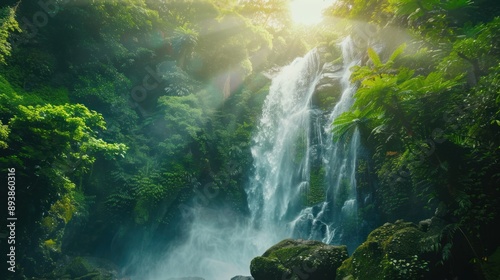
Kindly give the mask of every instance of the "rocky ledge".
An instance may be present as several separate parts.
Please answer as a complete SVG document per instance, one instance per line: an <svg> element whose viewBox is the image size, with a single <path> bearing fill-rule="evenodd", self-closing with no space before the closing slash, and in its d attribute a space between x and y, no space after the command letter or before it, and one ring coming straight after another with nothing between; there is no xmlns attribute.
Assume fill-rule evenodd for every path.
<svg viewBox="0 0 500 280"><path fill-rule="evenodd" d="M337 269L348 257L347 246L336 246L328 245L318 241L286 239L271 247L261 256L253 259L250 267L251 273L255 280L280 280L284 279L291 280L296 280L303 279L314 280L335 279Z"/></svg>

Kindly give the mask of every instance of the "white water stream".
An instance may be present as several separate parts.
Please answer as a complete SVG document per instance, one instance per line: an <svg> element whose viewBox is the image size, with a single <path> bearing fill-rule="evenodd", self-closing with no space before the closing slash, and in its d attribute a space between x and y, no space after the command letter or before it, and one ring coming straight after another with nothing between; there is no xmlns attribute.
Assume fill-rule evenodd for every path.
<svg viewBox="0 0 500 280"><path fill-rule="evenodd" d="M254 170L246 189L251 218L236 217L231 213L222 212L208 213L201 207L195 214L186 241L169 250L168 254L146 278L151 280L193 276L201 277L207 280L227 280L236 275L250 275L249 268L251 260L279 241L289 237L320 240L326 243L337 244L344 242L343 235L355 233L357 210L356 182L355 177L357 152L359 147L359 133L355 132L348 143L336 143L332 141L331 124L336 117L351 108L355 89L349 81L350 68L360 61L353 55L352 41L347 37L342 43L344 66L339 76L343 91L339 101L328 115L312 106L312 97L322 74L322 66L318 52L313 50L282 69L272 82L254 138L254 144L251 150L254 160ZM308 207L304 202L311 185L311 171L314 164L323 171L324 201Z"/></svg>

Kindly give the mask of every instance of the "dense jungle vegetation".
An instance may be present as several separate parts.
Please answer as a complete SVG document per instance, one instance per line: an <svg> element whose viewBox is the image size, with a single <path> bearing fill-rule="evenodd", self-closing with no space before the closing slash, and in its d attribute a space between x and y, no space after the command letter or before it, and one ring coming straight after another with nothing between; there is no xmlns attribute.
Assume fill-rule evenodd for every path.
<svg viewBox="0 0 500 280"><path fill-rule="evenodd" d="M321 24L307 27L294 24L288 10L288 0L197 0L82 0L8 1L0 3L0 164L3 179L7 176L8 168L16 168L16 273L8 272L4 260L1 274L11 279L60 279L61 265L69 258L88 256L120 266L129 264L138 250L160 252L182 235L183 229L177 226L179 219L190 219L190 204L200 203L210 208L226 207L244 215L248 212L244 188L252 165L252 136L271 82L272 72L315 47L321 49L323 62L338 63L340 56L337 44L347 35L358 36L363 64L355 67L351 80L359 84L353 109L336 120L331 126L338 135L335 141L344 141L356 129L360 130L363 144L369 153L358 169L359 192L372 193L373 202L359 210L360 218L373 220L372 228L401 219L416 222L436 214L447 221L447 225L429 245L428 251L437 257L443 276L455 275L460 271L475 279L498 279L500 260L499 242L500 172L500 2L493 0L338 0L324 12L325 18ZM330 107L338 92L322 92L315 100L318 106ZM200 193L199 186L208 184L212 193ZM6 239L0 239L4 259L7 252ZM6 213L7 203L2 194L2 213ZM1 193L8 193L4 179Z"/></svg>

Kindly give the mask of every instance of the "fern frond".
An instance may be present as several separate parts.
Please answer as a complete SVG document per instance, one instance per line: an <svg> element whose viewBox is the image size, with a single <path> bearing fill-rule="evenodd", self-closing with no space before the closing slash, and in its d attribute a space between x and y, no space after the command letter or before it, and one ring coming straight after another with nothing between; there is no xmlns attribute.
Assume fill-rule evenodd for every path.
<svg viewBox="0 0 500 280"><path fill-rule="evenodd" d="M372 48L368 48L368 55L370 59L373 63L375 67L379 67L383 66L383 65L379 56Z"/></svg>
<svg viewBox="0 0 500 280"><path fill-rule="evenodd" d="M352 133L355 127L357 127L358 123L362 120L358 119L359 111L355 111L357 112L346 112L341 115L335 119L332 125L333 140L338 141L345 137L349 132Z"/></svg>
<svg viewBox="0 0 500 280"><path fill-rule="evenodd" d="M398 47L391 55L386 64L388 64L392 65L396 59L398 57L403 53L406 48L406 43L404 43Z"/></svg>

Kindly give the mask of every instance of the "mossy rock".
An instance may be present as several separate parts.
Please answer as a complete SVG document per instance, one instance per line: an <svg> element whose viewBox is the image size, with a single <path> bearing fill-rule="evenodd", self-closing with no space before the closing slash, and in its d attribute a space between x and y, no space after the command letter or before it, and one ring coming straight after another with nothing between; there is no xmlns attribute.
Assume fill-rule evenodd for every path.
<svg viewBox="0 0 500 280"><path fill-rule="evenodd" d="M94 272L94 270L92 266L85 259L80 257L75 257L71 262L66 268L66 273L70 275L71 277L75 279L89 274L93 272Z"/></svg>
<svg viewBox="0 0 500 280"><path fill-rule="evenodd" d="M342 88L339 82L334 80L325 81L321 84L319 84L315 90L312 100L312 104L323 110L331 110L340 99L342 92Z"/></svg>
<svg viewBox="0 0 500 280"><path fill-rule="evenodd" d="M412 223L402 221L398 221L393 224L387 223L371 232L365 242L357 248L351 257L343 262L336 275L341 279L378 280L386 279L391 280L405 279L403 280L419 279L423 279L429 270L429 261L425 258L424 244L434 232L423 229Z"/></svg>
<svg viewBox="0 0 500 280"><path fill-rule="evenodd" d="M256 279L281 279L284 274L289 273L289 270L282 265L277 259L273 259L264 257L255 257L251 262L251 275Z"/></svg>
<svg viewBox="0 0 500 280"><path fill-rule="evenodd" d="M331 279L335 279L337 269L348 256L347 250L346 246L335 246L329 245L316 241L310 241L286 239L271 247L260 257L254 258L251 263L251 273L255 280L274 280L291 279L295 280L302 279L316 280Z"/></svg>
<svg viewBox="0 0 500 280"><path fill-rule="evenodd" d="M65 264L60 263L61 267L53 272L54 279L69 280L107 280L116 279L116 278L112 270L109 271L103 268L98 267L87 258L83 257L75 257Z"/></svg>

